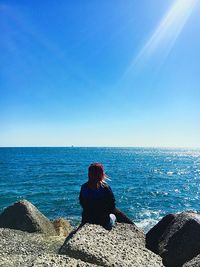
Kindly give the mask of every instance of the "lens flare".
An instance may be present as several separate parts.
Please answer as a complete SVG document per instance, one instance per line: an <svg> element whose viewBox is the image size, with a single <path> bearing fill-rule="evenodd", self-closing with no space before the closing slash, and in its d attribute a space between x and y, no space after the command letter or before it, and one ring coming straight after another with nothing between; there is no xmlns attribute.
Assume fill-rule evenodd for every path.
<svg viewBox="0 0 200 267"><path fill-rule="evenodd" d="M164 60L170 52L175 42L179 36L196 5L199 0L177 0L172 6L168 12L163 18L149 39L131 63L125 73L125 76L136 68L139 69L143 67L151 59L161 53L162 60Z"/></svg>

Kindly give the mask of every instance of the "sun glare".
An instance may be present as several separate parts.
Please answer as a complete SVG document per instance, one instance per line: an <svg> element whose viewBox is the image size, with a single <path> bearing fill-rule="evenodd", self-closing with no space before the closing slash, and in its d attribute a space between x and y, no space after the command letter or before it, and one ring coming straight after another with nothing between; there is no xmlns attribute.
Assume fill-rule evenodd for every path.
<svg viewBox="0 0 200 267"><path fill-rule="evenodd" d="M175 42L183 29L184 25L185 25L198 1L199 0L176 0L175 2L167 13L162 19L153 33L149 39L131 63L126 72L125 71L125 76L131 71L135 68L141 68L146 64L148 60L157 55L157 53L162 52L162 60L164 60L167 56L171 50Z"/></svg>

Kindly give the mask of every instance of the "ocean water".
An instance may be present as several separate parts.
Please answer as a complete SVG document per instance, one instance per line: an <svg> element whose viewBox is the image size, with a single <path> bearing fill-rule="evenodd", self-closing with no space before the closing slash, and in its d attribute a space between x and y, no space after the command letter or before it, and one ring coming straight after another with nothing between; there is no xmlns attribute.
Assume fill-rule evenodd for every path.
<svg viewBox="0 0 200 267"><path fill-rule="evenodd" d="M192 210L199 211L200 189L200 149L170 149L148 148L93 148L63 147L61 148L0 148L0 212L6 207L16 201L24 198L30 201L40 209L45 215L51 219L62 217L68 218L75 227L80 221L81 209L78 199L81 184L87 181L87 170L89 165L94 162L100 162L104 165L106 172L110 179L109 183L115 195L117 207L123 211L135 222L147 232L158 220L168 213L179 212L185 210Z"/></svg>

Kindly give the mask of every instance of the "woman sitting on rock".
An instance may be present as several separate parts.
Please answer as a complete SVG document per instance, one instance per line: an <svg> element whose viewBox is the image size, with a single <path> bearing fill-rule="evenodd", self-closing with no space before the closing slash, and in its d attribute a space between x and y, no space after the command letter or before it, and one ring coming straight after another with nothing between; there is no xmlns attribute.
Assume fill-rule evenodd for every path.
<svg viewBox="0 0 200 267"><path fill-rule="evenodd" d="M88 182L84 183L81 187L80 195L79 197L80 203L83 209L82 216L82 221L81 225L88 223L101 225L106 229L110 230L115 222L116 218L113 213L115 209L115 198L111 189L109 185L104 181L107 177L104 172L103 164L98 163L94 163L89 166L88 173Z"/></svg>

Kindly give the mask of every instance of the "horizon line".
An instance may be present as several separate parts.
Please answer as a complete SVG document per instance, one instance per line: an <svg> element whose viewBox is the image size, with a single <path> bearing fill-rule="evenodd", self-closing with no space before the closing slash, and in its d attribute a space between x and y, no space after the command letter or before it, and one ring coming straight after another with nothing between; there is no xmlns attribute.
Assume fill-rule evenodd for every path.
<svg viewBox="0 0 200 267"><path fill-rule="evenodd" d="M196 146L197 147L193 146L80 146L70 145L72 146L66 145L68 146L0 146L0 148L152 148L169 149L200 149L200 147Z"/></svg>

